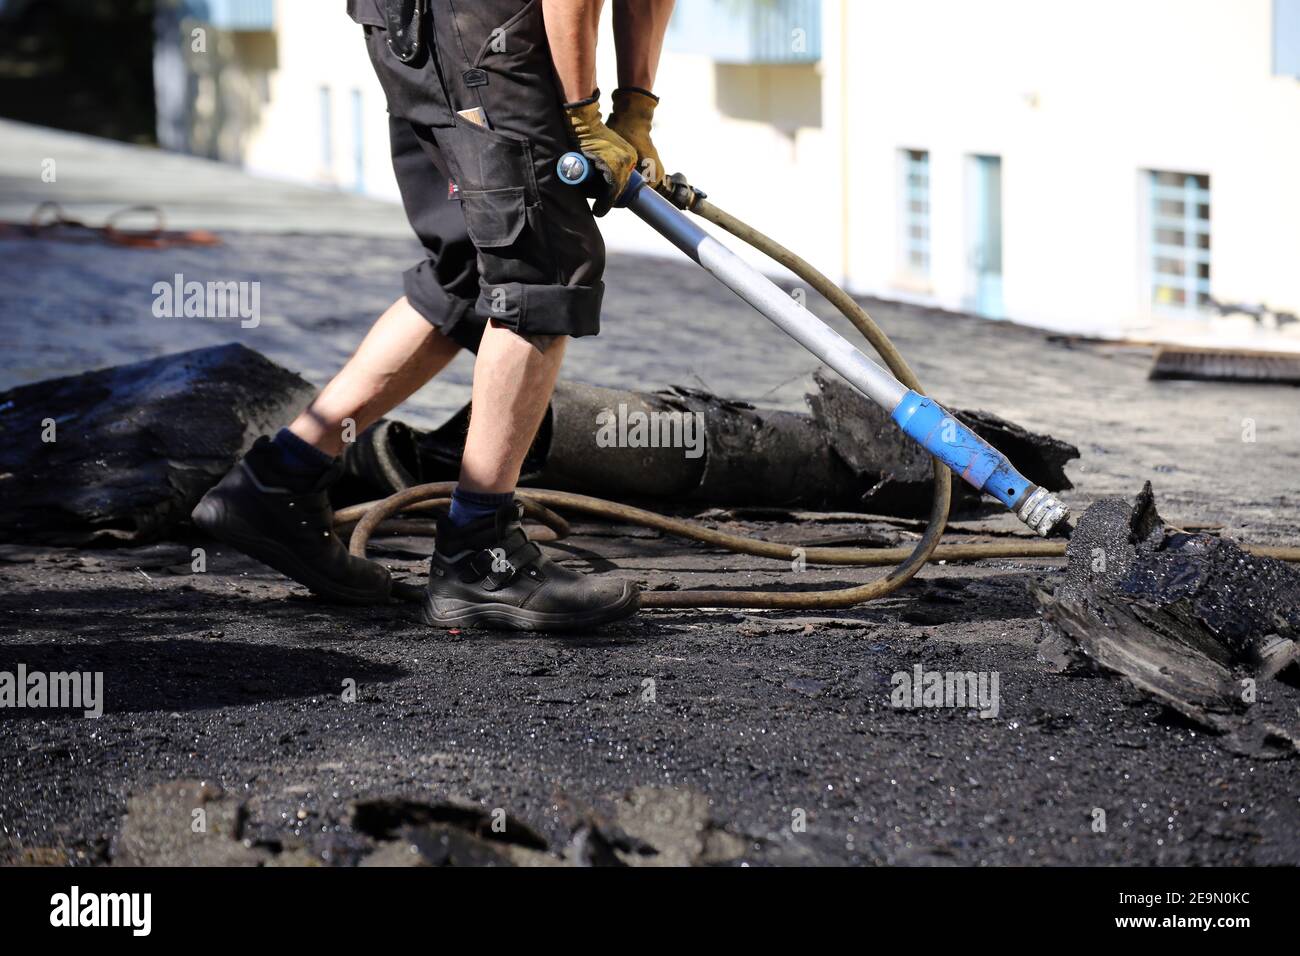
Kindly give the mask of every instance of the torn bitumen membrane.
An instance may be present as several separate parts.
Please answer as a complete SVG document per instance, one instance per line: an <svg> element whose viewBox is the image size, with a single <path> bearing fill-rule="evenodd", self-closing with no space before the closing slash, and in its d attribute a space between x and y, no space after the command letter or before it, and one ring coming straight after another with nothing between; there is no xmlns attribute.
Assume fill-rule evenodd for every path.
<svg viewBox="0 0 1300 956"><path fill-rule="evenodd" d="M315 393L305 380L245 347L235 343L34 383L0 393L0 436L45 432L40 442L0 441L0 474L4 474L4 495L0 502L0 540L71 545L150 543L168 536L259 435L272 433L291 419Z"/></svg>
<svg viewBox="0 0 1300 956"><path fill-rule="evenodd" d="M1052 591L1039 594L1044 608L1044 658L1062 670L1086 662L1125 678L1132 686L1224 738L1230 748L1254 757L1294 757L1300 745L1300 570L1281 561L1250 555L1230 540L1168 528L1157 511L1150 482L1131 506L1121 499L1103 499L1085 511L1070 541L1065 579Z"/></svg>
<svg viewBox="0 0 1300 956"><path fill-rule="evenodd" d="M545 840L532 862L1016 864L1300 864L1299 759L1257 759L1224 747L1225 738L1102 671L1055 673L1038 659L1042 612L1034 594L1066 580L1062 562L1027 558L930 566L890 599L849 610L808 614L695 610L646 612L598 637L431 632L405 608L334 608L232 551L197 538L133 548L72 549L15 542L0 546L0 670L102 671L106 714L94 721L57 710L0 710L0 861L123 863L133 834L135 859L171 859L163 832L205 807L218 849L261 864L456 861L503 848L481 831L496 811ZM986 409L1079 446L1065 500L1080 513L1095 499L1127 495L1154 476L1171 526L1211 525L1239 541L1288 544L1300 536L1294 488L1294 388L1147 382L1150 351L1064 340L1022 328L875 302L870 309L942 402ZM400 273L419 252L405 240L243 235L216 249L147 253L34 242L0 243L0 313L9 325L3 387L237 339L320 385L400 289ZM602 336L574 343L565 370L572 378L651 392L682 381L757 405L800 411L817 363L699 270L686 264L611 255ZM576 520L572 537L546 548L569 566L625 576L650 588L841 587L878 576L883 570L807 567L723 553L649 532ZM920 532L917 521L792 508L706 508L705 522L797 545L824 538L907 544ZM263 281L266 315L258 329L151 317L149 286L173 274ZM926 673L998 673L1001 699L996 719L959 707L893 708L893 678L920 665ZM468 366L460 361L396 415L431 428L465 402ZM359 804L398 800L425 806L477 806L480 817L417 816L389 833L356 826ZM402 575L422 572L428 540L385 536L371 552ZM996 540L1019 531L1011 515L955 521L953 540ZM205 548L205 572L195 573L193 548ZM187 787L215 787L200 803Z"/></svg>

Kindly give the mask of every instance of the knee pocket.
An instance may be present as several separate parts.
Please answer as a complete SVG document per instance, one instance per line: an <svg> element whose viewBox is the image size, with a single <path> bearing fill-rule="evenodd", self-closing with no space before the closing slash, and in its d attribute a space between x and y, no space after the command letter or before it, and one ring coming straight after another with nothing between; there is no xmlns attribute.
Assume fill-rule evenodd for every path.
<svg viewBox="0 0 1300 956"><path fill-rule="evenodd" d="M436 134L457 185L467 233L480 253L484 271L494 273L493 280L545 282L554 271L540 193L536 182L531 145L527 140L462 121L452 128L438 130Z"/></svg>
<svg viewBox="0 0 1300 956"><path fill-rule="evenodd" d="M597 284L604 269L605 250L600 231L582 194L549 175L540 187L533 143L523 137L461 121L453 127L435 130L436 140L457 184L467 232L479 252L483 278L492 283L520 282L529 284L586 285Z"/></svg>

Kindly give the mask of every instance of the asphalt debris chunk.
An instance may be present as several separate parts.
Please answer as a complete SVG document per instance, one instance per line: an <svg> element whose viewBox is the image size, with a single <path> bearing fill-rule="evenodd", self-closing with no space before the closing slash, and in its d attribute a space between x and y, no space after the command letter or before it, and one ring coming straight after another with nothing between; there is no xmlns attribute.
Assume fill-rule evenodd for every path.
<svg viewBox="0 0 1300 956"><path fill-rule="evenodd" d="M1290 757L1300 751L1300 691L1294 684L1300 653L1300 571L1280 561L1252 555L1227 539L1167 527L1158 513L1151 485L1147 483L1133 505L1116 498L1099 500L1084 513L1070 541L1065 579L1053 591L1038 590L1044 633L1039 656L1058 670L1094 668L1121 676L1145 697L1158 701L1190 721L1215 733L1230 750L1257 757Z"/></svg>

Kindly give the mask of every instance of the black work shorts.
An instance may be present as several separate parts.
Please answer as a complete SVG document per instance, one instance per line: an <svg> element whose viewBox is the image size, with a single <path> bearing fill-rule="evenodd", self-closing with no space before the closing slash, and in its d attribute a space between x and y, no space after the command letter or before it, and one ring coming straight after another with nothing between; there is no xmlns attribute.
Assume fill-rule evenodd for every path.
<svg viewBox="0 0 1300 956"><path fill-rule="evenodd" d="M429 256L405 274L405 291L414 308L463 346L474 347L487 320L526 335L592 335L598 333L605 251L602 237L582 193L558 181L555 161L571 147L538 0L377 0L371 17L353 8L354 17L365 24L369 53L388 100L394 167L407 214ZM388 3L401 12L400 34L382 16ZM456 114L476 107L482 110L488 126L481 126Z"/></svg>

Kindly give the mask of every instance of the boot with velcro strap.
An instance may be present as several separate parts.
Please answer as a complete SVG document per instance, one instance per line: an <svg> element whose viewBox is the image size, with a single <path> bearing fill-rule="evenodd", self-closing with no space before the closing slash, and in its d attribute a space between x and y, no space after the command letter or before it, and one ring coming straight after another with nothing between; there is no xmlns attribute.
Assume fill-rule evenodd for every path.
<svg viewBox="0 0 1300 956"><path fill-rule="evenodd" d="M436 545L432 557L423 614L425 622L438 627L474 626L495 629L550 631L583 630L634 615L640 604L639 590L631 582L585 574L563 567L547 557L521 526L522 507L513 501L490 516L457 528L444 518L438 520Z"/></svg>

